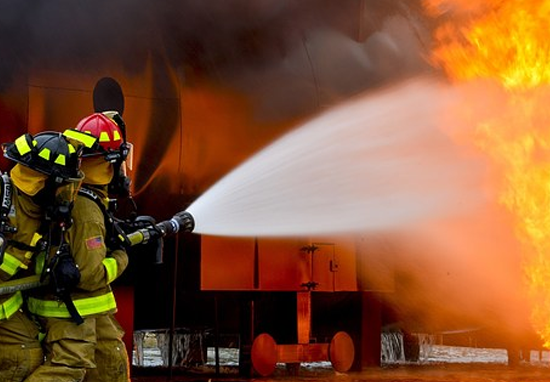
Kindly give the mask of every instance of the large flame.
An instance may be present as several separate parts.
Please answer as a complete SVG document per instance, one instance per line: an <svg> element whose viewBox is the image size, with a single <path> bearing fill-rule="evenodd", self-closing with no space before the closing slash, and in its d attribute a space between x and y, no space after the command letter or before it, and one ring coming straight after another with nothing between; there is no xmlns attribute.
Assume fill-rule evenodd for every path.
<svg viewBox="0 0 550 382"><path fill-rule="evenodd" d="M516 233L524 248L523 259L526 284L533 307L531 319L534 327L544 341L546 347L550 347L550 124L550 113L548 105L550 98L550 39L547 31L550 24L550 1L538 0L488 0L476 2L461 0L430 0L425 2L426 8L433 12L439 12L440 19L446 20L435 32L436 45L432 57L434 64L443 69L450 79L459 83L480 80L497 82L505 95L497 113L476 120L475 144L487 154L499 170L498 194L500 203L514 215Z"/></svg>

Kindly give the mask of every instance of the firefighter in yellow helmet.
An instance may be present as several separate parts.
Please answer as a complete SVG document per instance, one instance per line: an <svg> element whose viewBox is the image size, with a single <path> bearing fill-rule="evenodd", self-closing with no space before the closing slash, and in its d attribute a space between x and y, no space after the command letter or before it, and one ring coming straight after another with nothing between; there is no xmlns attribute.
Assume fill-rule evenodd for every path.
<svg viewBox="0 0 550 382"><path fill-rule="evenodd" d="M95 113L80 121L75 130L98 139L99 145L91 149L85 150L82 156L82 167L85 177L72 211L73 224L68 232L68 241L74 258L79 267L81 277L78 285L71 295L73 304L78 312L78 318L73 316L67 306L46 295L29 297L29 310L37 315L46 328L45 349L46 363L38 368L26 381L32 382L67 381L103 381L108 382L129 381L129 362L125 346L122 340L124 332L114 316L116 309L116 301L110 285L124 270L129 262L126 252L119 244L115 249L110 243L111 226L108 209L109 183L128 184L124 178L120 178L123 163L129 151L121 129L108 115L122 120L117 114Z"/></svg>
<svg viewBox="0 0 550 382"><path fill-rule="evenodd" d="M51 248L52 242L51 232L63 230L62 225L70 223L68 219L71 206L83 176L80 170L79 148L70 143L60 132L44 132L35 135L25 134L17 138L14 142L2 144L4 156L16 163L10 172L10 176L2 173L0 193L2 197L2 205L0 211L0 276L0 285L8 280L20 278L31 270L34 259L41 253ZM39 327L25 314L22 292L18 291L10 294L0 295L0 381L22 381L43 362L43 353L38 339ZM53 224L60 229L54 230Z"/></svg>

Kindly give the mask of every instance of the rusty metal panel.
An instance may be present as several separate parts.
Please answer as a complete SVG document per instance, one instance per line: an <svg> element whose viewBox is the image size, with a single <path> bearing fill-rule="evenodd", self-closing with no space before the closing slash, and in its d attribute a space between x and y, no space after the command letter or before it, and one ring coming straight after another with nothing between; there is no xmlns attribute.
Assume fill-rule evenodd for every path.
<svg viewBox="0 0 550 382"><path fill-rule="evenodd" d="M202 236L201 241L201 290L248 290L297 291L302 289L301 285L309 280L309 272L310 268L309 257L300 249L308 243L299 239L271 239L235 238L208 236Z"/></svg>
<svg viewBox="0 0 550 382"><path fill-rule="evenodd" d="M352 238L340 237L334 238L329 241L313 241L312 246L316 249L313 255L312 281L319 283L315 288L316 291L357 291L356 270L356 258L354 241Z"/></svg>
<svg viewBox="0 0 550 382"><path fill-rule="evenodd" d="M201 236L201 290L254 290L254 239L250 238L223 238L211 236Z"/></svg>
<svg viewBox="0 0 550 382"><path fill-rule="evenodd" d="M331 270L331 264L335 264L335 243L329 242L312 242L312 246L315 250L310 255L312 259L311 275L310 281L316 284L314 290L317 291L334 291L334 274Z"/></svg>
<svg viewBox="0 0 550 382"><path fill-rule="evenodd" d="M202 290L250 290L273 291L305 291L309 286L315 291L357 291L355 241L345 238L324 242L301 238L273 238L245 239L204 236L202 240L201 269L201 280ZM226 265L231 262L232 272L222 272L219 268Z"/></svg>
<svg viewBox="0 0 550 382"><path fill-rule="evenodd" d="M329 359L328 352L329 344L321 343L319 344L289 344L277 345L277 361L281 363L293 363L306 362L326 361Z"/></svg>
<svg viewBox="0 0 550 382"><path fill-rule="evenodd" d="M357 274L356 261L357 255L355 243L355 239L351 236L346 238L341 238L336 241L335 256L334 262L331 266L331 272L333 273L335 281L334 284L334 291L357 291Z"/></svg>
<svg viewBox="0 0 550 382"><path fill-rule="evenodd" d="M309 280L309 255L300 249L308 245L308 241L300 238L280 239L263 239L258 239L259 285L260 289L266 291L297 291L302 289L301 285Z"/></svg>

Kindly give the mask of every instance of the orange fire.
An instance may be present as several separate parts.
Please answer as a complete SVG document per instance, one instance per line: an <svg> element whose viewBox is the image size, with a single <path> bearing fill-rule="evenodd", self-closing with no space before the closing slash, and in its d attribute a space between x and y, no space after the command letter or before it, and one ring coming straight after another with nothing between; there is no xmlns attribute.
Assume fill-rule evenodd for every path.
<svg viewBox="0 0 550 382"><path fill-rule="evenodd" d="M550 1L538 0L488 0L476 2L461 0L429 0L424 3L430 12L439 12L438 16L446 21L435 31L436 45L431 58L433 63L444 71L453 82L461 83L479 80L498 83L505 95L497 113L486 114L475 122L474 143L489 156L499 171L498 194L499 201L514 216L516 233L524 248L523 261L526 284L533 307L531 319L535 329L540 335L546 346L550 348L550 107L550 37L547 31L550 24Z"/></svg>

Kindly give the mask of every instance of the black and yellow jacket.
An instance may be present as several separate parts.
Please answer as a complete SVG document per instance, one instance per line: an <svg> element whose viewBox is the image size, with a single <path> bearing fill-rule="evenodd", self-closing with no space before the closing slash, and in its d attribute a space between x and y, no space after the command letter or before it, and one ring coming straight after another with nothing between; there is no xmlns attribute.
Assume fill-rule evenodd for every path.
<svg viewBox="0 0 550 382"><path fill-rule="evenodd" d="M81 278L77 287L71 294L71 298L79 313L83 317L99 314L116 312L116 302L110 284L124 271L128 264L128 257L125 251L120 249L112 251L106 247L106 228L103 210L93 200L78 194L72 210L73 223L67 232L66 239L69 244L71 253L81 273ZM65 304L59 301L57 297L45 288L35 292L28 300L28 310L39 316L45 317L70 318L71 316ZM103 201L108 202L106 186L84 186L88 189L94 191ZM37 272L42 271L39 264Z"/></svg>

